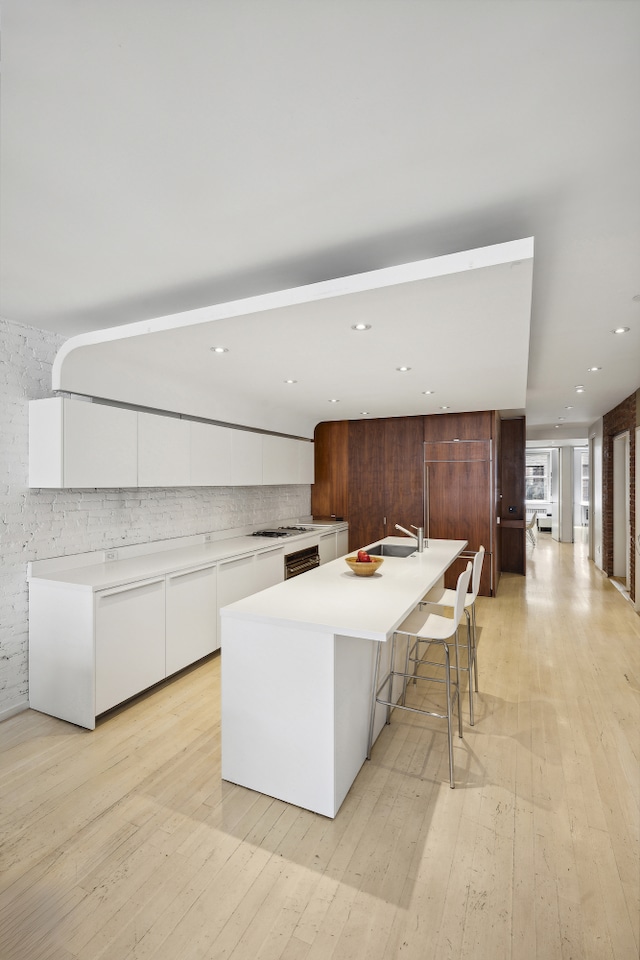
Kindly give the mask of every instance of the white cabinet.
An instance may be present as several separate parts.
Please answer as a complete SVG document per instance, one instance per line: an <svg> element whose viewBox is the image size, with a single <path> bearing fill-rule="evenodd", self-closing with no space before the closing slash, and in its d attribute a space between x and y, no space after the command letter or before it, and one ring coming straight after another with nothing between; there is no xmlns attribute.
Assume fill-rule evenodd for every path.
<svg viewBox="0 0 640 960"><path fill-rule="evenodd" d="M346 555L349 551L349 538L348 529L343 529L336 532L336 557L338 558Z"/></svg>
<svg viewBox="0 0 640 960"><path fill-rule="evenodd" d="M218 609L283 581L284 577L284 547L280 545L257 553L246 554L218 562L217 595ZM218 636L221 636L220 616L218 611L217 622Z"/></svg>
<svg viewBox="0 0 640 960"><path fill-rule="evenodd" d="M310 484L314 483L314 442L298 441L298 476L297 483L302 484Z"/></svg>
<svg viewBox="0 0 640 960"><path fill-rule="evenodd" d="M189 422L178 418L161 416L139 412L138 417L138 487L165 487L186 486L190 484L190 455L191 443Z"/></svg>
<svg viewBox="0 0 640 960"><path fill-rule="evenodd" d="M248 431L232 430L231 447L231 485L262 485L262 435Z"/></svg>
<svg viewBox="0 0 640 960"><path fill-rule="evenodd" d="M29 402L29 486L39 488L135 487L137 483L137 414L133 411L107 405L60 398L50 398Z"/></svg>
<svg viewBox="0 0 640 960"><path fill-rule="evenodd" d="M97 593L95 615L95 714L100 714L165 678L165 576L144 581L136 582Z"/></svg>
<svg viewBox="0 0 640 960"><path fill-rule="evenodd" d="M252 590L255 554L251 553L218 562L218 568L217 595L219 608L245 597L256 591ZM218 636L221 636L219 613L217 619Z"/></svg>
<svg viewBox="0 0 640 960"><path fill-rule="evenodd" d="M282 545L256 554L255 563L255 570L251 578L252 594L284 581L284 559L285 551Z"/></svg>
<svg viewBox="0 0 640 960"><path fill-rule="evenodd" d="M321 565L336 559L337 554L336 549L336 534L332 529L331 531L319 534L319 557Z"/></svg>
<svg viewBox="0 0 640 960"><path fill-rule="evenodd" d="M297 482L298 472L298 441L292 438L264 435L263 440L263 468L262 483L268 485L293 483Z"/></svg>
<svg viewBox="0 0 640 960"><path fill-rule="evenodd" d="M314 483L314 443L293 438L264 435L263 440L263 484L293 484Z"/></svg>
<svg viewBox="0 0 640 960"><path fill-rule="evenodd" d="M281 437L170 416L132 410L105 404L56 397L29 402L29 486L40 488L69 488L215 486L278 484L308 484L314 481L313 443L288 437Z"/></svg>
<svg viewBox="0 0 640 960"><path fill-rule="evenodd" d="M219 645L217 629L216 565L208 565L168 574L166 578L166 675L169 676L213 652Z"/></svg>
<svg viewBox="0 0 640 960"><path fill-rule="evenodd" d="M232 430L218 425L194 421L190 425L190 463L191 485L210 486L229 486L232 482L231 456Z"/></svg>

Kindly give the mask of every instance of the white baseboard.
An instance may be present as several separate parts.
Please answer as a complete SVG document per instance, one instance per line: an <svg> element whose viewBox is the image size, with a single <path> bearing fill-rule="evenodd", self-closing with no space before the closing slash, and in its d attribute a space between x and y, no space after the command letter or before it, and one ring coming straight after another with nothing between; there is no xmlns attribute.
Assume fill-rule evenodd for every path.
<svg viewBox="0 0 640 960"><path fill-rule="evenodd" d="M29 704L28 700L10 707L0 710L0 722L4 721L12 716L25 711L25 710L29 709Z"/></svg>

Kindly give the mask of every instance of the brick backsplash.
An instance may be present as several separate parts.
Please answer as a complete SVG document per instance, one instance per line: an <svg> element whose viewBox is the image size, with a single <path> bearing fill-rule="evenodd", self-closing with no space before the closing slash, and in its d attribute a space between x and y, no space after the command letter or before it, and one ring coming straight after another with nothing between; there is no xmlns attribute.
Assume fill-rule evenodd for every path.
<svg viewBox="0 0 640 960"><path fill-rule="evenodd" d="M51 365L65 337L0 319L0 566L2 577L0 595L0 718L28 706L28 595L25 569L29 561L244 526L266 524L284 517L306 516L310 511L310 486L291 486L101 490L29 490L28 485L28 400L51 396Z"/></svg>

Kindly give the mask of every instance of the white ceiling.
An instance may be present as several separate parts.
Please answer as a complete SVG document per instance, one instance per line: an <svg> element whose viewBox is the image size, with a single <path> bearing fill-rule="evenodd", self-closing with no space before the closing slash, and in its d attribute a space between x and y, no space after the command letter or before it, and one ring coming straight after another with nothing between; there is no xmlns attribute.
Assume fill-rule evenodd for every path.
<svg viewBox="0 0 640 960"><path fill-rule="evenodd" d="M55 389L312 438L315 425L325 419L412 415L452 410L525 408L533 264L533 242L531 238L344 278L167 317L80 335L67 339L54 364L52 380ZM481 375L477 366L478 353L484 354Z"/></svg>
<svg viewBox="0 0 640 960"><path fill-rule="evenodd" d="M71 335L513 240L536 237L526 411L530 436L582 437L588 425L640 386L640 236L640 3L623 0L518 1L466 0L306 0L121 0L80 4L73 0L5 0L3 5L2 284L1 314L7 319ZM323 317L309 341L308 366L324 375L328 395L376 378L380 354L357 358L338 347L336 330ZM398 320L397 356L410 365L434 339L432 329L407 332ZM480 382L497 350L508 352L509 343L491 335L472 344ZM437 372L451 386L451 404L462 403L468 384L450 356ZM374 414L408 412L398 384L395 407ZM364 395L351 398L363 410L373 404ZM341 407L317 419L342 418L346 411ZM624 337L610 334L619 325L632 328ZM433 412L433 400L424 396L423 412Z"/></svg>

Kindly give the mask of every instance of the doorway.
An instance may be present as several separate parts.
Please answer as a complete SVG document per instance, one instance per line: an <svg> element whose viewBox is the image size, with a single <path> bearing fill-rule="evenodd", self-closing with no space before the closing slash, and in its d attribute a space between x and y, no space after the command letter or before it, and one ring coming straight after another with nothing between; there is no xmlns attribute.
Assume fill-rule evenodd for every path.
<svg viewBox="0 0 640 960"><path fill-rule="evenodd" d="M630 507L630 433L626 431L613 439L613 560L612 577L626 592L630 592L630 560L631 538Z"/></svg>

